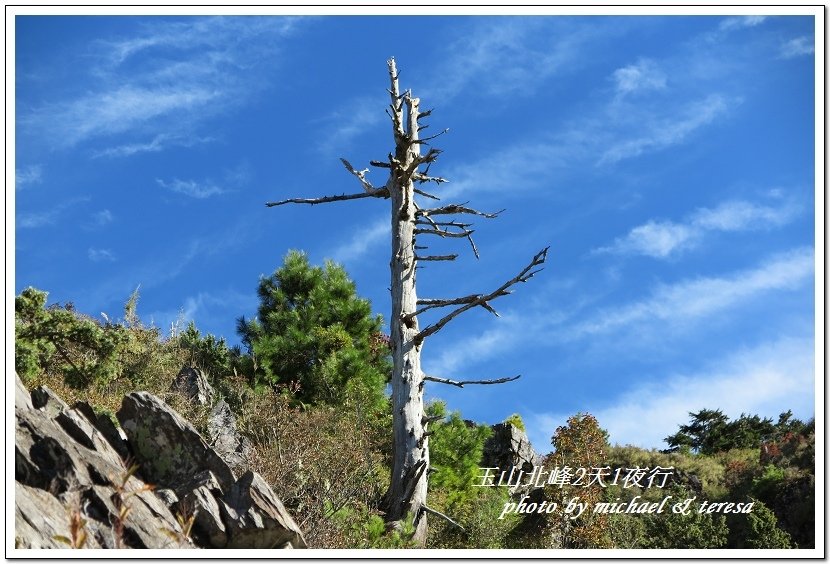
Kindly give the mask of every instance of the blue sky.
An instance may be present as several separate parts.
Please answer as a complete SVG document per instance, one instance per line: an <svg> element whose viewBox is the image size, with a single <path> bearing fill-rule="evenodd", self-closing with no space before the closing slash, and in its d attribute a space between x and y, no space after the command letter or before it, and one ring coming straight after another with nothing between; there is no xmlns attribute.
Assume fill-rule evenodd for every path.
<svg viewBox="0 0 830 564"><path fill-rule="evenodd" d="M419 297L450 297L493 290L520 270L538 250L551 246L544 272L494 304L502 318L472 310L426 341L421 359L427 373L457 380L523 375L516 383L460 389L431 383L427 395L444 399L467 418L494 423L515 412L523 414L538 450L547 452L552 432L576 411L594 413L616 443L665 448L661 440L703 407L775 417L787 408L806 419L815 413L815 60L812 16L569 17L147 17L17 16L15 23L15 89L14 292L31 285L50 292L49 302L72 301L81 312L119 317L128 295L140 284L139 315L167 332L175 319L194 320L200 329L237 342L235 319L256 314L258 278L272 273L289 249L303 249L317 265L330 257L342 263L374 310L389 317L389 212L387 200L361 200L316 206L265 208L266 200L359 192L362 188L338 161L343 156L360 170L392 149L391 128L386 117L387 57L396 56L402 85L434 110L430 131L451 130L434 143L445 152L430 171L451 180L435 190L447 203L467 201L481 211L507 210L497 219L476 221L477 261L465 242L434 245L433 250L461 253L456 263L428 263L419 276ZM383 169L368 177L382 185Z"/></svg>

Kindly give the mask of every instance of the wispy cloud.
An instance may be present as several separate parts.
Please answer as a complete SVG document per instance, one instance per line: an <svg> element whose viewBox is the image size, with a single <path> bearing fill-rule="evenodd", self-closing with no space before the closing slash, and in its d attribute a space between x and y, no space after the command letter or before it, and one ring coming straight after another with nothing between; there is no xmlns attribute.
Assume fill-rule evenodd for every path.
<svg viewBox="0 0 830 564"><path fill-rule="evenodd" d="M614 71L613 76L616 88L618 94L622 95L629 94L641 91L656 90L662 90L666 88L667 76L658 66L654 61L647 59L642 59L635 64L620 68Z"/></svg>
<svg viewBox="0 0 830 564"><path fill-rule="evenodd" d="M114 217L111 211L107 209L105 209L95 213L92 215L93 225L97 227L101 227L109 224L113 221Z"/></svg>
<svg viewBox="0 0 830 564"><path fill-rule="evenodd" d="M60 216L68 209L79 203L89 201L89 197L78 197L57 204L50 208L42 211L32 212L27 212L16 214L15 219L16 228L27 229L38 228L54 224Z"/></svg>
<svg viewBox="0 0 830 564"><path fill-rule="evenodd" d="M331 254L331 258L337 262L346 263L357 260L361 257L373 246L387 239L391 230L390 220L386 217L382 217L370 223L366 227L362 227L357 230L348 241L334 249Z"/></svg>
<svg viewBox="0 0 830 564"><path fill-rule="evenodd" d="M326 153L336 152L339 156L344 156L352 140L362 134L369 132L387 117L382 108L389 102L380 98L361 97L350 102L345 106L323 118L316 120L325 124L325 129L320 136L319 151Z"/></svg>
<svg viewBox="0 0 830 564"><path fill-rule="evenodd" d="M193 180L184 180L177 178L167 181L156 178L157 184L165 189L197 199L204 199L241 189L250 180L250 171L247 164L243 163L235 167L224 170L221 176L221 182L217 182L210 178L199 181Z"/></svg>
<svg viewBox="0 0 830 564"><path fill-rule="evenodd" d="M563 309L541 308L541 313L536 311L500 311L502 317L495 326L451 344L426 363L426 370L451 374L460 367L480 364L505 351L524 346L549 346L598 337L613 335L617 346L649 342L657 334L664 341L671 332L690 332L715 316L730 316L735 310L773 292L790 291L802 288L813 279L815 256L812 248L803 248L770 257L756 267L716 277L702 277L684 280L671 284L658 284L645 296L638 300L607 308L596 308L592 299L578 298L572 300L573 304ZM619 341L618 336L625 334L625 339Z"/></svg>
<svg viewBox="0 0 830 564"><path fill-rule="evenodd" d="M31 165L24 168L15 170L15 186L16 190L20 190L27 185L40 183L42 180L42 165Z"/></svg>
<svg viewBox="0 0 830 564"><path fill-rule="evenodd" d="M102 249L88 248L88 258L93 262L113 262L116 260L114 255L111 250L107 249Z"/></svg>
<svg viewBox="0 0 830 564"><path fill-rule="evenodd" d="M757 26L763 23L768 18L765 16L756 15L752 16L729 17L721 21L718 27L722 31L729 31L744 28L748 28Z"/></svg>
<svg viewBox="0 0 830 564"><path fill-rule="evenodd" d="M445 103L464 92L498 97L507 96L521 96L534 91L548 79L560 72L570 64L579 62L582 55L581 49L596 37L613 31L598 25L581 25L574 22L557 27L557 22L542 21L538 18L511 17L507 18L482 18L456 35L456 39L447 43L446 54L434 68L435 78L420 92L429 99Z"/></svg>
<svg viewBox="0 0 830 564"><path fill-rule="evenodd" d="M215 113L231 110L267 84L262 73L250 71L272 63L281 41L296 25L296 21L283 18L238 18L210 17L174 21L163 19L145 20L141 31L130 37L98 42L91 47L93 64L87 65L98 86L77 97L43 104L20 113L18 121L22 134L50 140L55 147L71 147L83 142L126 133L152 138L148 141L123 140L117 146L93 151L96 156L122 156L161 149L166 143L193 133L193 128ZM163 47L164 57L153 56Z"/></svg>
<svg viewBox="0 0 830 564"><path fill-rule="evenodd" d="M683 142L696 131L713 122L719 117L725 114L732 104L723 96L716 94L712 94L705 99L692 103L685 108L682 114L678 116L674 115L656 119L651 123L645 125L645 132L630 138L613 142L609 148L604 151L597 164L602 165L613 164L623 160L639 156L645 153L658 151Z"/></svg>
<svg viewBox="0 0 830 564"><path fill-rule="evenodd" d="M242 312L256 312L257 298L254 292L244 293L228 288L219 293L215 292L199 292L195 295L187 296L178 310L160 311L149 312L148 316L153 324L165 330L170 329L171 334L177 331L182 331L191 320L204 333L212 332L210 327L222 324L230 317L237 316ZM218 335L232 341L234 335Z"/></svg>
<svg viewBox="0 0 830 564"><path fill-rule="evenodd" d="M204 199L216 195L225 193L227 191L210 182L197 182L193 180L183 180L175 178L170 181L166 181L159 179L155 179L159 186L174 192L198 199Z"/></svg>
<svg viewBox="0 0 830 564"><path fill-rule="evenodd" d="M663 439L676 431L679 425L688 423L688 413L704 408L721 409L733 419L746 412L775 418L781 412L792 409L797 416L806 419L814 416L815 386L814 357L814 341L807 338L782 338L738 351L708 363L697 371L689 373L655 374L651 380L588 409L608 432L612 443L630 444L647 448L667 448ZM525 415L533 445L548 445L555 428L563 424L572 413L533 413Z"/></svg>
<svg viewBox="0 0 830 564"><path fill-rule="evenodd" d="M92 152L93 158L108 157L126 157L141 153L155 152L159 152L167 148L175 146L184 147L189 147L199 144L208 143L215 140L213 137L187 137L169 134L159 134L148 142L144 142L130 143Z"/></svg>
<svg viewBox="0 0 830 564"><path fill-rule="evenodd" d="M666 258L680 251L692 248L700 242L708 231L722 231L729 232L765 229L782 226L796 217L801 209L792 202L776 208L743 201L729 201L721 204L714 209L702 208L698 210L681 223L651 220L644 224L633 228L625 237L616 239L612 245L595 249L595 253L637 254L660 258Z"/></svg>
<svg viewBox="0 0 830 564"><path fill-rule="evenodd" d="M806 36L802 36L788 41L781 45L780 56L783 58L792 58L800 56L813 54L815 50L813 38Z"/></svg>
<svg viewBox="0 0 830 564"><path fill-rule="evenodd" d="M660 285L646 298L640 301L598 311L595 315L576 324L563 333L563 338L575 339L609 332L649 326L653 328L689 324L716 314L725 313L731 308L772 291L791 290L798 288L811 280L814 272L815 254L813 248L802 248L774 256L755 268L737 272L725 277L703 277L668 285Z"/></svg>

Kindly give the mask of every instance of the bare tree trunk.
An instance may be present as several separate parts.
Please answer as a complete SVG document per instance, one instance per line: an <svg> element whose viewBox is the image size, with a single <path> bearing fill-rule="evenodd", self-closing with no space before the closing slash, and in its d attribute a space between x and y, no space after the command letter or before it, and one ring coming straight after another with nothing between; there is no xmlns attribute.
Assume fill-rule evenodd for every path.
<svg viewBox="0 0 830 564"><path fill-rule="evenodd" d="M318 204L367 198L391 199L392 254L390 263L392 308L390 320L390 343L393 359L392 390L393 424L393 460L390 486L385 496L386 522L396 528L407 518L412 519L415 529L413 540L420 546L425 545L427 532L427 513L440 517L457 527L462 527L446 515L426 504L429 462L428 431L426 427L434 418L425 417L423 395L425 380L462 387L467 384L498 384L513 381L520 376L481 380L456 380L424 374L420 366L420 353L424 340L437 332L453 319L472 308L480 307L498 316L490 302L511 293L511 286L527 281L538 272L545 261L547 249L540 251L522 271L489 294L474 294L455 298L418 300L416 292L416 267L418 261L452 261L457 255L416 255L415 236L420 235L468 239L474 254L478 258L478 250L472 238L471 224L453 220L440 220L445 215L472 215L492 219L501 212L484 213L462 204L448 204L433 208L419 208L414 199L416 194L432 200L440 200L414 184L447 183L445 178L429 175L429 168L442 151L431 148L422 156L420 147L447 131L421 139L418 132L428 126L420 126L419 120L430 115L431 110L419 112L419 98L413 98L409 91L400 94L395 60L388 60L391 104L388 111L393 127L396 153L388 155L388 161L370 161L371 166L390 170L385 186L376 187L365 178L370 169L358 171L345 159L341 159L346 169L360 181L364 192L311 198L293 198L266 203L268 207L290 204ZM457 306L437 321L420 330L417 316L427 310Z"/></svg>
<svg viewBox="0 0 830 564"><path fill-rule="evenodd" d="M392 478L386 497L388 522L397 522L409 515L416 523L415 542L422 545L426 539L427 523L423 508L426 504L427 484L427 470L429 466L428 446L424 428L423 376L420 366L421 343L414 341L419 332L417 316L413 315L417 308L416 281L416 259L414 249L414 235L416 219L412 173L419 164L420 152L417 121L419 100L408 93L400 96L394 59L388 62L391 82L392 119L396 145L395 165L388 185L392 206L392 232L391 285L392 309L390 321L390 341L393 359L392 392L394 443Z"/></svg>

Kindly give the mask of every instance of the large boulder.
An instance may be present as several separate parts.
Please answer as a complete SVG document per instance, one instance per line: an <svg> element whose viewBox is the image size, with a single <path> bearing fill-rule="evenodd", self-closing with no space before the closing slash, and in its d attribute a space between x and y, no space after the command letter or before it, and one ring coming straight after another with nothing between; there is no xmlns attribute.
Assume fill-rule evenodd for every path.
<svg viewBox="0 0 830 564"><path fill-rule="evenodd" d="M140 473L143 478L158 487L174 489L178 495L181 488L188 484L193 477L204 470L211 470L224 492L236 481L231 469L205 441L194 427L160 399L146 392L134 392L126 395L116 415L128 438L136 461L140 466Z"/></svg>

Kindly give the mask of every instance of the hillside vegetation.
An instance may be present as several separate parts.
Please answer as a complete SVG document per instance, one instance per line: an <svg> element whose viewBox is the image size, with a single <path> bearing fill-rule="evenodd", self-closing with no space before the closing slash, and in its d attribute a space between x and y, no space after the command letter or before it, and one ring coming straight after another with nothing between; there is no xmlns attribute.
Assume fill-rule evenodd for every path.
<svg viewBox="0 0 830 564"><path fill-rule="evenodd" d="M193 322L175 327L168 333L142 322L138 314L139 293L128 296L122 318L94 318L77 311L71 303L49 305L47 292L28 287L15 300L15 367L29 389L46 384L69 403L86 400L99 412L113 417L126 393L142 389L162 398L203 432L212 405L199 406L170 388L172 380L185 364L202 370L217 393L235 412L239 428L254 444L249 464L268 481L304 532L309 546L319 548L407 548L409 530L386 531L382 517L383 495L388 485L391 450L391 413L385 390L390 370L388 341L367 300L359 298L343 268L333 263L312 267L302 253L290 252L280 268L259 283L260 306L255 320L238 319L242 347L229 347L223 338L202 334ZM428 547L446 548L810 548L815 546L815 439L813 422L801 422L785 411L776 422L749 414L732 421L718 410L705 409L691 414L689 423L667 437L667 451L610 445L600 422L588 414L577 414L551 434L553 451L543 459L545 472L559 471L560 480L548 480L524 501L564 504L575 498L590 504L658 503L669 495L672 502L695 497L694 508L704 501L752 504L752 512L624 513L586 511L573 520L559 512L530 514L505 510L522 499L523 491L511 495L506 487L480 487L482 452L491 427L469 422L441 402L434 402L427 413L436 419L431 429L430 506L456 522L431 517ZM636 469L673 469L663 488L623 479ZM587 485L561 478L566 467L602 477ZM507 421L524 426L517 413Z"/></svg>

